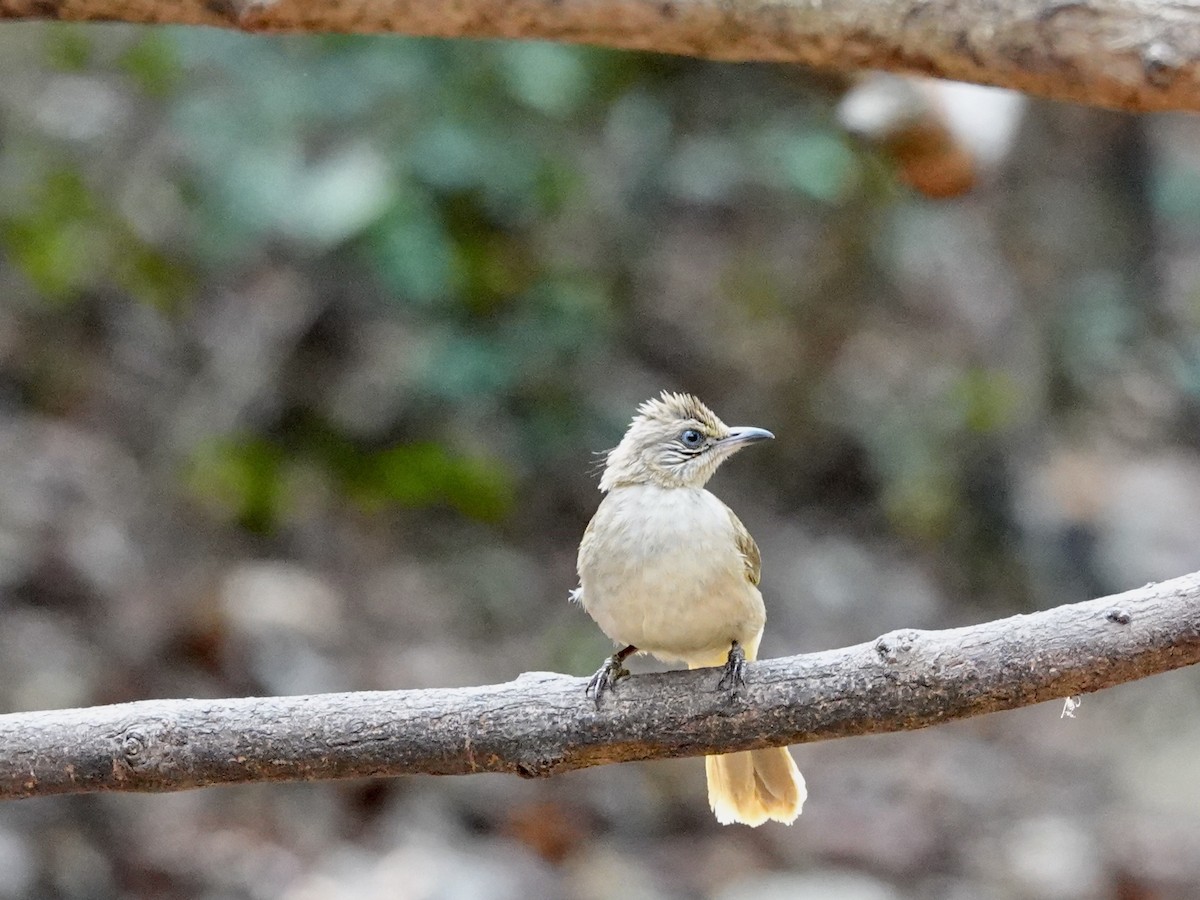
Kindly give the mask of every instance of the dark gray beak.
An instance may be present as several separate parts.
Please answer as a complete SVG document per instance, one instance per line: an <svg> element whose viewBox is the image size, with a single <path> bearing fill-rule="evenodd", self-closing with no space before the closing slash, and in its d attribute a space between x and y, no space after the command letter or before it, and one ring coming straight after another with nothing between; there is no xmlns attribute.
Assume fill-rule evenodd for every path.
<svg viewBox="0 0 1200 900"><path fill-rule="evenodd" d="M774 439L774 435L768 430L756 427L740 426L730 429L728 435L717 442L722 447L738 446L749 443Z"/></svg>

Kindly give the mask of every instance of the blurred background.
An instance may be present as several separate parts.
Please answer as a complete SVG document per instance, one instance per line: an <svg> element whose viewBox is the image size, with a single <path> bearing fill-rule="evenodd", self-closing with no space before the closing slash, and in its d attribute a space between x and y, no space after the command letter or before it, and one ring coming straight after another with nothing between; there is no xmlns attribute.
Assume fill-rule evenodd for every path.
<svg viewBox="0 0 1200 900"><path fill-rule="evenodd" d="M780 438L725 467L711 486L736 509L763 548L768 657L858 643L897 627L942 628L1074 601L1200 570L1200 121L1191 116L1133 117L976 90L557 46L375 38L253 38L207 30L8 24L0 32L0 711L69 707L162 697L208 697L484 684L540 669L590 675L611 648L584 612L568 604L578 540L597 503L597 454L617 442L637 404L665 387L698 393L728 422L770 427ZM1200 896L1200 672L1181 671L1085 698L1072 719L1055 703L919 732L796 747L811 799L794 827L721 828L708 812L700 760L604 767L536 783L500 776L220 788L174 795L49 798L0 805L0 898L690 898L1022 898L1142 900Z"/></svg>

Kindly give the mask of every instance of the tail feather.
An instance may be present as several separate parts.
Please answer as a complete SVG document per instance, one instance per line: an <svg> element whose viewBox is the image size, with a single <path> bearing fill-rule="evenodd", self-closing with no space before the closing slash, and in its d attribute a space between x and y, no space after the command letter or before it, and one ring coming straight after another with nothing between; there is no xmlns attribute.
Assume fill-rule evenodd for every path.
<svg viewBox="0 0 1200 900"><path fill-rule="evenodd" d="M777 747L706 757L705 761L710 805L720 824L742 823L751 826L758 826L769 820L791 824L800 813L807 794L805 782L786 747Z"/></svg>
<svg viewBox="0 0 1200 900"><path fill-rule="evenodd" d="M709 805L721 824L740 823L755 827L769 820L791 825L801 812L807 793L805 782L786 746L705 757ZM689 668L722 664L724 659L689 660ZM753 653L748 653L747 658L753 658Z"/></svg>

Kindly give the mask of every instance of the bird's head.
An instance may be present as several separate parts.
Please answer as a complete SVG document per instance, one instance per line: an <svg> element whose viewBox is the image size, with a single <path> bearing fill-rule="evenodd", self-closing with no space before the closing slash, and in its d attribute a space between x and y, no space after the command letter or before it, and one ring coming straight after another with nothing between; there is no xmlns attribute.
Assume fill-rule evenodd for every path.
<svg viewBox="0 0 1200 900"><path fill-rule="evenodd" d="M650 484L666 487L703 487L723 461L747 443L774 438L770 432L760 428L744 426L728 427L700 401L691 395L664 392L659 397L642 403L619 445L609 452L600 485L602 491L625 485Z"/></svg>

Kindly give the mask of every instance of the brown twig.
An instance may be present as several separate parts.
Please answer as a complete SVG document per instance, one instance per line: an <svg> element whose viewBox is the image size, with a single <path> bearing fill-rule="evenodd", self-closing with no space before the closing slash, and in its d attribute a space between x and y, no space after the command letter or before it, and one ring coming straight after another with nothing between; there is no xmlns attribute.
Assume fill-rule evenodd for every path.
<svg viewBox="0 0 1200 900"><path fill-rule="evenodd" d="M605 763L686 756L904 730L1098 690L1200 661L1200 572L1111 597L947 631L897 631L858 646L751 664L746 685L735 694L717 691L718 669L636 676L623 680L598 710L584 695L585 678L533 672L506 684L472 688L219 700L157 700L95 708L0 715L0 799L101 791L172 791L223 783L337 779L346 777L507 772L536 777Z"/></svg>
<svg viewBox="0 0 1200 900"><path fill-rule="evenodd" d="M1131 110L1200 109L1200 5L1188 2L1150 2L1139 0L885 0L473 0L437 4L401 0L53 0L0 0L0 18L210 25L253 32L395 33L447 37L537 39L679 54L722 60L788 62L835 70L879 69L1010 87L1036 95Z"/></svg>

